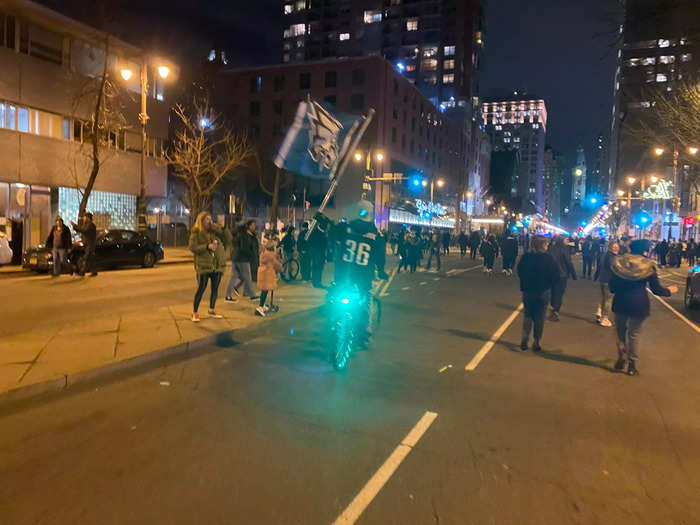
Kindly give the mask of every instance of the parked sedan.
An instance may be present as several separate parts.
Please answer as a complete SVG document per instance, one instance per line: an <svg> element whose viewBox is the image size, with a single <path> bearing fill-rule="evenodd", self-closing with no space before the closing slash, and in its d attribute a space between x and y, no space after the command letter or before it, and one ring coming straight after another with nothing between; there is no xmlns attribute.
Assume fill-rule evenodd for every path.
<svg viewBox="0 0 700 525"><path fill-rule="evenodd" d="M127 230L103 230L98 233L96 248L96 262L99 269L129 266L151 267L163 258L164 254L162 246L154 242L147 237L138 232ZM51 250L43 246L27 250L24 254L22 266L27 269L39 272L48 272L52 270L53 263ZM75 242L67 256L69 263L75 264L83 253L83 247L81 242Z"/></svg>
<svg viewBox="0 0 700 525"><path fill-rule="evenodd" d="M690 268L686 283L686 288L684 296L684 303L686 308L691 308L700 306L700 265Z"/></svg>

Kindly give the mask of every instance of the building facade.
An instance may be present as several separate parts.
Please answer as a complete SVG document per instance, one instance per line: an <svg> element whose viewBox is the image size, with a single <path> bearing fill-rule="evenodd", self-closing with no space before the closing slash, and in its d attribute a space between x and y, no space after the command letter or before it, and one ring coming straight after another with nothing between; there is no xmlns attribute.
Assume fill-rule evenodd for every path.
<svg viewBox="0 0 700 525"><path fill-rule="evenodd" d="M544 212L542 215L551 223L559 225L561 221L561 191L563 179L562 174L562 158L560 154L552 149L551 146L546 146L544 156L543 196L544 204Z"/></svg>
<svg viewBox="0 0 700 525"><path fill-rule="evenodd" d="M324 2L320 0L283 0L281 7L283 19L283 46L282 63L293 63L331 58L376 55L387 59L437 107L471 107L472 99L476 92L475 72L478 68L484 37L483 31L484 15L482 0L428 0L420 2L411 2L399 0L352 0L341 2Z"/></svg>
<svg viewBox="0 0 700 525"><path fill-rule="evenodd" d="M610 197L618 190L626 191L627 176L634 175L641 181L640 174L654 174L673 183L673 196L681 202L669 219L654 216L654 224L663 222L664 235L676 237L683 234L680 227L684 216L694 217L700 212L693 204L693 186L688 180L699 177L697 163L687 155L689 144L673 144L671 139L658 138L666 153L657 159L652 152L657 145L643 144L628 134L629 130L636 128L652 110L651 92L674 94L682 84L691 85L700 78L700 32L697 21L700 17L700 4L696 2L672 2L668 0L624 0L624 17L620 27L621 37L618 52L618 65L614 84L615 104L613 108L608 172ZM673 150L678 151L678 168L674 178L673 161ZM672 206L670 198L662 210L669 211Z"/></svg>
<svg viewBox="0 0 700 525"><path fill-rule="evenodd" d="M26 0L7 0L0 9L0 157L3 161L0 171L0 225L12 238L13 250L17 256L27 247L43 243L56 216L61 215L65 221L76 220L79 201L92 166L89 153L88 124L92 114L92 99L86 95L103 69L105 57L104 35L90 27ZM137 217L136 200L140 190L140 165L141 137L138 117L140 88L138 58L143 54L140 49L110 37L108 63L112 77L121 79L116 68L128 67L135 72L131 81L123 85L124 95L118 99L124 115L124 126L106 131L101 152L101 166L88 205L100 227L135 228ZM146 196L165 196L167 169L156 161L168 136L168 109L162 101L164 86L154 82L149 88L148 157L146 163Z"/></svg>
<svg viewBox="0 0 700 525"><path fill-rule="evenodd" d="M293 119L299 102L309 96L327 105L331 110L360 115L373 107L376 112L342 180L334 201L336 211L340 214L346 205L359 199L363 193L374 200L378 225L385 228L392 219L392 212L408 202L412 207L416 200L428 201L432 199L447 209L455 206L466 183L469 128L448 118L389 62L380 57L334 59L247 69L222 70L217 77L215 93L216 107L226 115L238 130L246 130L255 142L262 162L261 169L274 169L267 159L272 159ZM310 192L324 192L326 187L318 188L319 182L298 177L295 184L302 185Z"/></svg>
<svg viewBox="0 0 700 525"><path fill-rule="evenodd" d="M581 207L585 200L586 199L587 177L588 172L586 162L584 148L580 145L577 149L576 158L576 163L572 169L571 178L572 182L571 187L571 192L570 205L572 208L577 206Z"/></svg>
<svg viewBox="0 0 700 525"><path fill-rule="evenodd" d="M543 213L545 207L543 193L544 157L547 117L546 105L543 99L519 97L517 93L509 97L485 100L482 105L482 121L491 140L493 151L518 151L520 163L519 172L510 189L511 197L521 202L521 211L529 213Z"/></svg>

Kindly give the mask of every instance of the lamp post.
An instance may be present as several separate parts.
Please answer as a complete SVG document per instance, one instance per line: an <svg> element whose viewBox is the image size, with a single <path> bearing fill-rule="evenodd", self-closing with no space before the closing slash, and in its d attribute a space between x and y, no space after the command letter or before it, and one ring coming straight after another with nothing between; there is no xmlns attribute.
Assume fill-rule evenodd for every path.
<svg viewBox="0 0 700 525"><path fill-rule="evenodd" d="M672 144L673 166L673 193L674 195L672 205L672 216L669 222L669 239L671 236L673 214L680 216L680 190L678 184L678 161L680 156L680 152L676 143ZM654 153L658 158L665 154L665 147L654 147ZM693 146L687 147L687 151L691 156L696 156L700 148ZM664 204L664 218L665 216L665 202ZM679 230L679 238L680 236L680 228Z"/></svg>
<svg viewBox="0 0 700 525"><path fill-rule="evenodd" d="M438 179L436 182L435 177L431 178L430 187L430 199L431 203L434 202L434 188L437 183L438 188L442 188L443 187L445 183L443 179Z"/></svg>
<svg viewBox="0 0 700 525"><path fill-rule="evenodd" d="M146 172L145 167L147 144L147 133L146 128L149 118L147 110L148 72L147 73L148 63L146 57L142 57L140 70L140 84L141 110L138 116L141 126L141 144L140 167L140 188L137 207L138 219L138 230L143 231L147 229L146 185ZM170 73L170 68L165 65L159 65L157 68L159 76L164 79L168 77ZM123 79L127 82L132 77L133 73L129 68L122 68L120 72Z"/></svg>
<svg viewBox="0 0 700 525"><path fill-rule="evenodd" d="M372 150L370 148L365 152L356 151L353 157L356 163L361 163L364 157L365 163L365 177L364 182L367 182L367 174L369 174L369 178L375 180L375 210L379 212L378 214L380 223L380 228L384 226L383 222L384 210L384 201L383 197L384 189L382 177L375 177L375 169L372 165ZM383 164L384 156L383 151L374 151L374 157L377 162ZM375 218L378 216L375 213Z"/></svg>

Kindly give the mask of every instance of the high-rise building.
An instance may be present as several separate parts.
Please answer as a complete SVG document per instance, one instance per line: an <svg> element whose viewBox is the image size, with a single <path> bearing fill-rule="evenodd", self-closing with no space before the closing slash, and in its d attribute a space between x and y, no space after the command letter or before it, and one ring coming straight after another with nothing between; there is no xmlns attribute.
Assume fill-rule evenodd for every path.
<svg viewBox="0 0 700 525"><path fill-rule="evenodd" d="M608 150L604 135L602 133L595 137L593 148L593 163L587 175L586 188L587 195L599 195L605 197L609 195L613 189L609 187L609 178L606 166L608 158Z"/></svg>
<svg viewBox="0 0 700 525"><path fill-rule="evenodd" d="M396 0L349 0L333 2L317 0L282 0L283 27L282 62L290 63L332 58L379 55L387 59L437 107L443 109L454 107L472 108L472 97L476 95L475 72L479 65L480 51L484 41L483 26L483 0L427 0L419 2Z"/></svg>
<svg viewBox="0 0 700 525"><path fill-rule="evenodd" d="M697 23L700 18L700 3L665 0L624 0L624 20L620 28L621 36L618 54L618 64L614 86L615 94L610 145L609 188L614 193L616 187L625 187L622 183L627 174L636 174L648 170L657 171L658 164L654 164L650 154L652 148L638 143L624 132L636 127L652 106L648 95L655 87L672 95L682 82L697 79L700 71L700 30Z"/></svg>
<svg viewBox="0 0 700 525"><path fill-rule="evenodd" d="M584 150L582 146L577 147L577 156L575 165L572 170L571 199L571 206L581 205L585 200L586 196L586 191L587 169Z"/></svg>
<svg viewBox="0 0 700 525"><path fill-rule="evenodd" d="M531 97L519 96L516 91L512 96L486 100L482 105L482 120L487 132L491 139L493 151L519 150L520 166L518 175L511 188L511 197L520 199L522 211L544 213L543 185L545 140L547 120L547 112L544 100Z"/></svg>
<svg viewBox="0 0 700 525"><path fill-rule="evenodd" d="M550 223L559 224L561 212L562 161L562 158L560 154L552 149L551 146L546 146L544 156L543 194L544 208L543 216L549 219Z"/></svg>

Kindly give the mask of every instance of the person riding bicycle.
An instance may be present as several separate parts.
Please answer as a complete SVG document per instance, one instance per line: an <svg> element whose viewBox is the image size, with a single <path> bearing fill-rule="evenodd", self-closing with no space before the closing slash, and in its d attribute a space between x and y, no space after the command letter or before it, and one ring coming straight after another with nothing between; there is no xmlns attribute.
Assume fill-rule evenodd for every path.
<svg viewBox="0 0 700 525"><path fill-rule="evenodd" d="M329 230L329 240L335 245L335 280L336 286L343 286L354 285L363 296L367 299L372 288L378 261L378 232L374 224L374 206L369 201L361 200L349 207L346 219L334 224L329 218L319 212L316 216L316 221ZM367 332L366 336L372 335ZM365 315L368 313L365 308Z"/></svg>

